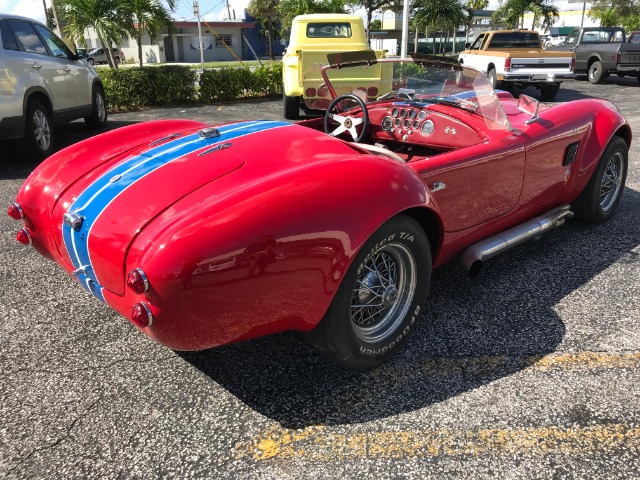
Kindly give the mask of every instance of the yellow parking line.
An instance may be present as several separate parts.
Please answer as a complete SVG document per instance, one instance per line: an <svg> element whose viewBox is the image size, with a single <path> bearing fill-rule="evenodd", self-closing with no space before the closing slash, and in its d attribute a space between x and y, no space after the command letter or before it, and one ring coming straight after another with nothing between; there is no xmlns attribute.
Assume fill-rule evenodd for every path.
<svg viewBox="0 0 640 480"><path fill-rule="evenodd" d="M621 423L583 427L562 428L558 427L538 427L515 429L489 429L469 431L435 430L411 431L391 431L343 434L328 431L327 427L310 427L297 431L275 428L256 441L239 445L236 449L236 457L240 458L249 456L261 461L276 458L282 459L299 458L315 461L372 458L390 458L399 459L449 456L510 455L579 454L610 451L620 448L640 450L640 428L626 426Z"/></svg>
<svg viewBox="0 0 640 480"><path fill-rule="evenodd" d="M640 450L640 427L621 424L606 424L583 427L562 428L555 426L507 429L459 430L388 431L361 433L338 433L324 426L313 426L298 430L292 430L275 427L259 435L257 439L239 444L234 451L237 457L253 457L257 460L267 460L273 458L295 458L302 457L309 460L322 460L358 458L410 458L469 455L584 453L611 450L622 447ZM520 357L512 356L494 356L426 359L412 366L411 375L458 373L464 371L466 375L503 368L514 370L526 369L534 371L557 370L561 371L615 369L628 369L640 367L640 352L607 353L603 352L574 352ZM387 364L372 374L384 377L390 375L397 377L399 368L406 368Z"/></svg>

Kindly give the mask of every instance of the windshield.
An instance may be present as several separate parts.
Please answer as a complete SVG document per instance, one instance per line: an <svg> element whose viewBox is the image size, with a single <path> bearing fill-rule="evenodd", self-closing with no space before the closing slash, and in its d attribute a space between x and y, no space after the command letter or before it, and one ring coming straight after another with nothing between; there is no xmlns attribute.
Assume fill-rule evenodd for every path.
<svg viewBox="0 0 640 480"><path fill-rule="evenodd" d="M355 61L329 67L324 70L324 76L335 97L345 94L356 94L368 103L390 99L423 106L436 103L448 105L465 110L484 117L488 130L507 130L511 128L498 97L483 74L476 70L453 63L420 59L381 59L373 63Z"/></svg>

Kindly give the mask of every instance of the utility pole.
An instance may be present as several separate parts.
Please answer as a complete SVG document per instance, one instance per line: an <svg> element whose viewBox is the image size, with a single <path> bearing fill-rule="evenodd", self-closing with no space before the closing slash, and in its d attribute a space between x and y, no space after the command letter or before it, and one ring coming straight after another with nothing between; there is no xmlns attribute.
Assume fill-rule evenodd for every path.
<svg viewBox="0 0 640 480"><path fill-rule="evenodd" d="M409 23L409 0L404 0L403 9L403 22L402 26L401 47L401 57L406 59L407 55L407 50Z"/></svg>
<svg viewBox="0 0 640 480"><path fill-rule="evenodd" d="M197 19L198 27L199 45L202 71L204 71L204 58L203 43L201 31L201 27L199 9L199 5L198 0L193 0L194 15L196 15Z"/></svg>
<svg viewBox="0 0 640 480"><path fill-rule="evenodd" d="M586 10L586 0L584 0L583 3L583 8L581 22L580 28L582 29L583 28L585 12Z"/></svg>
<svg viewBox="0 0 640 480"><path fill-rule="evenodd" d="M231 16L230 9L229 1L227 0L226 2L228 13L228 18L230 22L232 20Z"/></svg>

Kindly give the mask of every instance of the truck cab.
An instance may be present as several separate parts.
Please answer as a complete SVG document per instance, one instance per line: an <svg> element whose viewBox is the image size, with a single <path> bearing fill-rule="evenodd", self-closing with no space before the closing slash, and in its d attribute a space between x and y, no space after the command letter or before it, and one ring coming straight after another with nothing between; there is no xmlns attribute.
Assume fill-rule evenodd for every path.
<svg viewBox="0 0 640 480"><path fill-rule="evenodd" d="M284 117L293 120L298 118L300 106L311 109L326 108L331 100L327 87L322 87L321 67L328 65L327 54L364 50L371 51L367 42L363 19L358 15L334 14L310 14L297 16L293 19L289 43L283 58L283 87ZM384 57L384 50L373 51L378 59ZM364 84L360 87L370 87Z"/></svg>

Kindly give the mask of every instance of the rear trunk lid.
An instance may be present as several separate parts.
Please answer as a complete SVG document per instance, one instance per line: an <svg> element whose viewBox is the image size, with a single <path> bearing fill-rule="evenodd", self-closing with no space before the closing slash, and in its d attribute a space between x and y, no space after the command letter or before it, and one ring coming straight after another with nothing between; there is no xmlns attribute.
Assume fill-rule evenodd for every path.
<svg viewBox="0 0 640 480"><path fill-rule="evenodd" d="M255 142L264 142L272 129L290 126L286 122L266 121L237 123L183 134L178 137L169 136L147 144L123 155L102 168L92 170L74 182L58 199L51 218L53 231L59 253L71 263L79 280L100 298L102 287L121 296L124 292L125 260L129 247L141 230L158 215L177 201L202 186L240 168L245 160L232 152L234 142L248 141L240 137L256 136Z"/></svg>

